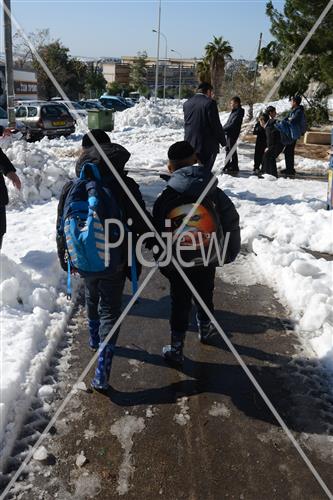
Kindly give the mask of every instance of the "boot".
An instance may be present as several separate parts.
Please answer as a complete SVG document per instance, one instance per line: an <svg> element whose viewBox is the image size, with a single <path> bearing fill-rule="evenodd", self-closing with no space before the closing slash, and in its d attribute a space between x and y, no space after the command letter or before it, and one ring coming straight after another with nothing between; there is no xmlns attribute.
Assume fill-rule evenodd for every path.
<svg viewBox="0 0 333 500"><path fill-rule="evenodd" d="M179 332L171 331L171 345L167 345L163 347L162 353L165 360L170 366L178 367L182 366L184 360L183 351L185 332Z"/></svg>
<svg viewBox="0 0 333 500"><path fill-rule="evenodd" d="M109 387L109 379L111 370L112 360L114 352L113 346L108 344L104 348L99 354L94 378L92 381L91 386L98 391L107 391Z"/></svg>
<svg viewBox="0 0 333 500"><path fill-rule="evenodd" d="M215 327L211 322L212 321L201 321L198 319L198 315L196 316L198 328L198 337L200 342L204 344L209 344L212 338L216 332L216 328Z"/></svg>
<svg viewBox="0 0 333 500"><path fill-rule="evenodd" d="M98 320L89 320L89 346L92 350L96 351L98 349L100 341L99 334L100 321Z"/></svg>

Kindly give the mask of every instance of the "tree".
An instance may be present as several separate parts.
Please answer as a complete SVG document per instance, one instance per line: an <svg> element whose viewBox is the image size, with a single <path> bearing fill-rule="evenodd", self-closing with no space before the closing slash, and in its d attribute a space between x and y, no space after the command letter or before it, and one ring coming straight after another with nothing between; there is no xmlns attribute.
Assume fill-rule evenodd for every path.
<svg viewBox="0 0 333 500"><path fill-rule="evenodd" d="M147 86L146 82L147 72L146 66L147 58L147 51L138 52L135 61L132 65L130 71L130 84L132 88L133 86L134 91L138 91L141 93L143 93Z"/></svg>
<svg viewBox="0 0 333 500"><path fill-rule="evenodd" d="M106 88L107 82L104 77L101 68L93 63L88 66L86 74L86 80L85 84L86 92L89 97L98 97L104 92Z"/></svg>
<svg viewBox="0 0 333 500"><path fill-rule="evenodd" d="M260 61L273 66L284 67L307 35L327 4L327 0L317 0L313 2L304 2L304 0L286 0L282 13L274 7L272 0L266 4L266 12L271 22L271 32L276 40L263 48L259 57ZM279 92L281 97L292 95L296 93L303 94L308 90L310 83L314 81L319 82L318 94L323 95L330 93L333 85L333 39L331 35L333 22L333 9L331 9L326 16L304 49L301 56L297 60L281 85Z"/></svg>
<svg viewBox="0 0 333 500"><path fill-rule="evenodd" d="M72 78L69 74L69 60L68 55L69 49L63 46L59 40L57 40L48 44L40 46L38 49L39 54L64 90L66 91L68 82ZM33 66L37 74L38 90L38 95L42 98L50 99L58 95L58 92L44 70L35 58L33 61Z"/></svg>
<svg viewBox="0 0 333 500"><path fill-rule="evenodd" d="M224 40L222 36L218 37L214 36L213 41L206 45L205 50L205 59L210 63L211 83L213 85L217 103L222 95L222 86L224 78L225 68L225 61L232 58L231 56L233 49L230 45L228 41Z"/></svg>
<svg viewBox="0 0 333 500"><path fill-rule="evenodd" d="M211 81L210 64L208 60L204 58L204 59L198 62L196 68L197 74L200 82L206 82L211 83Z"/></svg>
<svg viewBox="0 0 333 500"><path fill-rule="evenodd" d="M24 68L27 64L31 65L35 58L34 52L31 49L30 44L37 49L51 42L49 29L39 29L34 32L28 33L29 44L27 40L22 36L22 32L18 31L14 34L13 39L13 47L15 55L15 59L16 63L20 68Z"/></svg>

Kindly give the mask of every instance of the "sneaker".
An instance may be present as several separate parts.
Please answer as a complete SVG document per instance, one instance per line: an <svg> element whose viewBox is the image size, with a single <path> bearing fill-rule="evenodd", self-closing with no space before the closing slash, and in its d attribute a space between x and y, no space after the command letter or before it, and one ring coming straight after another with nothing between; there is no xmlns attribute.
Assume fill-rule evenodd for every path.
<svg viewBox="0 0 333 500"><path fill-rule="evenodd" d="M199 341L203 344L209 344L216 332L216 328L215 327L210 321L206 322L199 322L197 318L198 330L198 337Z"/></svg>
<svg viewBox="0 0 333 500"><path fill-rule="evenodd" d="M177 347L171 345L167 345L163 347L162 352L165 362L171 366L178 367L182 366L182 365L184 361L183 350L181 346Z"/></svg>

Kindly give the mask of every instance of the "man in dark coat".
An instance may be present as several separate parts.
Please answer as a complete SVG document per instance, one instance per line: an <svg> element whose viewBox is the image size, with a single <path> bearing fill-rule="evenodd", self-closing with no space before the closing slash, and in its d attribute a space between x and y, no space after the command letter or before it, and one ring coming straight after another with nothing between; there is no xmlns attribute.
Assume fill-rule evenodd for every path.
<svg viewBox="0 0 333 500"><path fill-rule="evenodd" d="M239 136L244 115L244 110L241 106L241 102L240 97L236 96L231 99L230 103L231 107L231 112L225 125L224 124L224 129L226 136L227 143L226 146L226 155L227 157L234 146L237 142ZM237 172L239 171L237 149L235 149L233 155L225 165L223 172L228 173Z"/></svg>
<svg viewBox="0 0 333 500"><path fill-rule="evenodd" d="M211 181L213 174L205 167L197 164L197 160L194 150L185 140L172 145L168 151L170 178L166 187L158 197L153 208L153 218L156 229L161 233L165 231L166 221L170 221L170 207L176 208L197 199ZM166 361L170 364L180 365L183 361L183 347L190 314L192 299L192 293L178 272L172 265L160 268L161 272L166 275L170 282L171 310L170 322L171 334L171 345L164 347L163 354ZM230 263L235 259L240 250L240 237L239 216L231 200L218 186L216 180L204 199L207 203L214 206L224 234L230 233L225 263ZM217 263L211 262L205 265L198 264L194 267L183 267L185 273L210 311L214 313L213 297L215 274ZM209 318L200 304L196 303L199 338L202 343L209 343L209 338L213 329ZM193 215L188 225L192 227L198 223L197 215ZM180 228L180 219L177 223Z"/></svg>
<svg viewBox="0 0 333 500"><path fill-rule="evenodd" d="M21 189L21 182L19 178L16 173L16 169L0 147L0 250L2 246L3 237L6 232L6 206L9 202L8 195L8 191L5 183L4 176L10 179L13 185L19 190Z"/></svg>
<svg viewBox="0 0 333 500"><path fill-rule="evenodd" d="M263 163L262 172L278 177L276 162L277 158L282 151L284 147L281 141L280 131L274 126L276 121L273 117L272 119L269 114L265 112L261 115L260 120L261 125L265 131L266 137L266 144L267 146L263 158Z"/></svg>
<svg viewBox="0 0 333 500"><path fill-rule="evenodd" d="M302 97L297 95L291 99L291 110L288 117L288 121L295 127L299 130L299 138L305 133L306 129L306 120L304 110L304 108L301 104ZM296 173L294 166L295 160L294 161L295 152L295 148L297 139L290 144L286 145L284 150L285 158L286 169L281 170L281 173L286 175L288 177L294 177Z"/></svg>
<svg viewBox="0 0 333 500"><path fill-rule="evenodd" d="M220 120L216 101L212 100L213 88L209 83L201 83L198 88L198 92L184 104L185 136L185 140L190 143L194 149L201 164L211 171L220 147L226 145L225 134Z"/></svg>
<svg viewBox="0 0 333 500"><path fill-rule="evenodd" d="M260 121L260 116L253 130L253 134L256 135L256 139L254 157L254 174L260 174L260 169L263 163L263 159L266 147L267 147L266 140L266 134L265 129L261 126ZM265 113L269 114L270 118L274 120L277 114L275 106L268 106L265 111Z"/></svg>

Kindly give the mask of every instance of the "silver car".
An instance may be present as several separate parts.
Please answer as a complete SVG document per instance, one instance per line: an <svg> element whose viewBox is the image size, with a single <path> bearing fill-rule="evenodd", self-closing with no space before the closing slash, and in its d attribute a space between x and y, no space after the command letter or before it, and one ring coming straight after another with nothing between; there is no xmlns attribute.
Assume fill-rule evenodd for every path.
<svg viewBox="0 0 333 500"><path fill-rule="evenodd" d="M45 136L52 137L68 136L75 131L75 121L68 109L63 103L41 102L36 102L36 104L28 104L20 105L16 110L17 127L25 136L27 140L32 141L41 139Z"/></svg>

